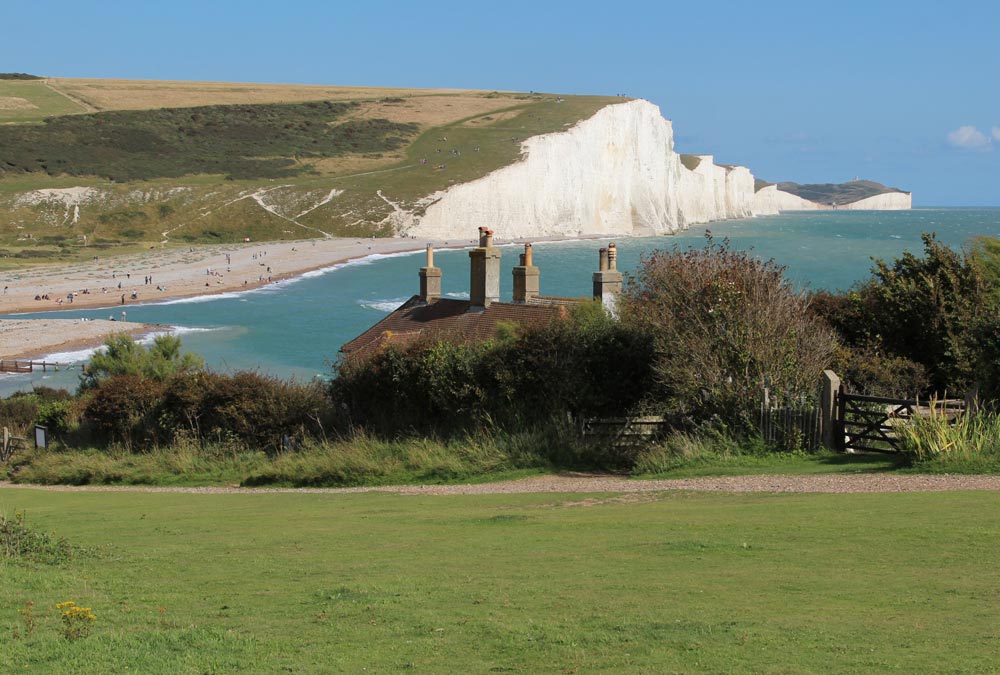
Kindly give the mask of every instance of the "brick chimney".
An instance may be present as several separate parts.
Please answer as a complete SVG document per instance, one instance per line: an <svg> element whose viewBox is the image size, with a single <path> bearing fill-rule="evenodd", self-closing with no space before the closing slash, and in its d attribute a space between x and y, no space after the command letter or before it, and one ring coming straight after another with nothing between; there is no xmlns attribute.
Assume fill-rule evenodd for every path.
<svg viewBox="0 0 1000 675"><path fill-rule="evenodd" d="M623 285L623 276L617 269L617 251L615 243L610 243L608 247L600 249L599 270L593 274L593 294L595 299L600 300L604 306L613 312L616 296L621 292Z"/></svg>
<svg viewBox="0 0 1000 675"><path fill-rule="evenodd" d="M492 245L493 231L483 227L479 227L479 246L469 252L470 260L470 303L473 310L483 310L493 302L499 301L500 295L500 250Z"/></svg>
<svg viewBox="0 0 1000 675"><path fill-rule="evenodd" d="M539 295L539 269L532 264L532 243L526 243L524 252L520 256L520 265L513 267L513 303L526 303Z"/></svg>
<svg viewBox="0 0 1000 675"><path fill-rule="evenodd" d="M420 287L420 300L424 302L439 298L441 294L442 273L440 268L434 267L433 254L433 246L428 244L426 250L426 266L419 269Z"/></svg>

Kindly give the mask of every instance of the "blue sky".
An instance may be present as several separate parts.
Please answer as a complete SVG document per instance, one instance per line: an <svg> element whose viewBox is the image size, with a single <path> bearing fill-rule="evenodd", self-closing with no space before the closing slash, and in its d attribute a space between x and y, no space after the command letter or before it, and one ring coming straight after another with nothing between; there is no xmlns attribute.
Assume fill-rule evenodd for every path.
<svg viewBox="0 0 1000 675"><path fill-rule="evenodd" d="M0 71L21 71L54 76L529 90L569 93L625 94L654 101L673 122L680 152L715 153L718 162L744 164L763 179L837 183L860 176L914 191L914 205L1000 205L1000 8L988 2L683 2L492 2L330 2L291 0L280 3L175 0L171 2L34 2L6 3L0 28Z"/></svg>

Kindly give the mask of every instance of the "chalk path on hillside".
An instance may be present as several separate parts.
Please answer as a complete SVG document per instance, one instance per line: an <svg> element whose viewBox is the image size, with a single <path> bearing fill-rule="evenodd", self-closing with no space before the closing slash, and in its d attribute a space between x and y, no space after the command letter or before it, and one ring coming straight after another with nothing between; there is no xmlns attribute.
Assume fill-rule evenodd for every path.
<svg viewBox="0 0 1000 675"><path fill-rule="evenodd" d="M612 475L565 473L489 483L446 485L408 485L336 488L246 488L234 486L187 487L129 486L51 486L13 483L0 481L0 489L30 489L54 491L115 492L154 492L200 494L263 494L286 493L315 494L346 494L376 492L418 496L551 493L623 493L628 494L670 491L692 491L734 493L863 493L1000 490L1000 476L968 475L833 474L811 475L760 475L648 480L630 479Z"/></svg>

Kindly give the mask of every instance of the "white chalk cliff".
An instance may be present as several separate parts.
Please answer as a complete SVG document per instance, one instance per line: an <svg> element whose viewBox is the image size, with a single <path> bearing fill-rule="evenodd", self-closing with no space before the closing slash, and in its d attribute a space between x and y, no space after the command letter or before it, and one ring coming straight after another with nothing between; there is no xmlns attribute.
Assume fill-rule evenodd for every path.
<svg viewBox="0 0 1000 675"><path fill-rule="evenodd" d="M831 205L810 201L786 191L778 190L776 185L769 185L759 190L754 196L754 213L759 215L776 213L784 211L821 210L908 210L912 208L912 194L907 192L886 192L845 204Z"/></svg>
<svg viewBox="0 0 1000 675"><path fill-rule="evenodd" d="M768 186L755 193L755 178L746 167L714 165L712 155L700 155L694 168L686 168L674 148L672 123L663 118L658 107L640 99L606 107L566 131L533 137L522 143L522 160L468 183L456 185L422 200L423 212L398 210L391 218L398 232L420 238L466 239L471 226L486 223L505 238L612 234L627 235L668 234L692 224L724 219L773 214L786 210L829 208ZM909 193L879 195L841 208L909 208Z"/></svg>
<svg viewBox="0 0 1000 675"><path fill-rule="evenodd" d="M835 207L839 210L907 210L912 208L912 197L911 193L905 192L890 192L872 196L870 197Z"/></svg>

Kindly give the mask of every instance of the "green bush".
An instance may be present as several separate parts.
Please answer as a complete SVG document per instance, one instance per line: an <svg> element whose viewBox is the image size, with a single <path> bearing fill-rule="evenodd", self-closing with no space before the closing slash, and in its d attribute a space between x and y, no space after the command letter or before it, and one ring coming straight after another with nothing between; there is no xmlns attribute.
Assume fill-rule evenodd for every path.
<svg viewBox="0 0 1000 675"><path fill-rule="evenodd" d="M130 335L123 333L107 337L104 349L95 353L81 378L81 389L86 390L95 388L105 379L119 375L139 375L161 382L176 374L201 370L204 366L203 359L197 354L181 352L181 338L173 335L163 335L155 337L152 344L147 347L137 343Z"/></svg>
<svg viewBox="0 0 1000 675"><path fill-rule="evenodd" d="M50 433L59 436L67 433L79 425L80 410L75 400L68 399L45 402L39 407L36 419L37 423L46 427Z"/></svg>
<svg viewBox="0 0 1000 675"><path fill-rule="evenodd" d="M294 446L306 438L320 437L323 433L323 419L328 415L329 403L321 386L317 384L304 385L250 372L238 372L230 376L217 376L204 379L205 387L195 412L203 439L217 439L234 438L249 448L261 449L273 454ZM188 389L189 396L195 393Z"/></svg>
<svg viewBox="0 0 1000 675"><path fill-rule="evenodd" d="M520 429L547 425L552 419L575 415L622 415L639 405L652 383L650 364L653 346L643 333L609 318L599 305L589 303L575 309L568 318L518 333L510 326L495 339L484 343L422 342L405 349L388 347L364 362L341 362L331 386L331 396L344 424L384 435L417 433L441 435L464 435L497 428Z"/></svg>
<svg viewBox="0 0 1000 675"><path fill-rule="evenodd" d="M841 296L824 295L813 299L818 311L837 330L845 344L861 353L882 354L889 360L897 358L920 364L926 371L929 382L922 394L951 392L963 394L978 381L989 384L989 367L1000 353L991 347L990 332L996 328L999 308L997 280L989 275L985 254L956 251L938 242L933 234L923 233L923 256L907 253L890 263L876 259L871 278Z"/></svg>
<svg viewBox="0 0 1000 675"><path fill-rule="evenodd" d="M39 402L36 396L28 394L15 394L0 403L0 426L7 426L15 435L24 431L34 420L38 414Z"/></svg>
<svg viewBox="0 0 1000 675"><path fill-rule="evenodd" d="M155 445L160 439L154 413L163 393L164 384L144 375L130 374L119 374L104 380L89 394L82 413L82 421L95 438L106 443L118 443L131 450L138 451Z"/></svg>
<svg viewBox="0 0 1000 675"><path fill-rule="evenodd" d="M658 409L681 425L692 426L716 419L737 432L752 433L762 389L767 386L775 403L815 398L819 373L828 366L836 346L835 336L824 323L808 311L809 299L791 287L781 266L729 248L728 241L718 245L709 235L707 245L701 249L656 250L643 257L634 276L629 278L618 306L622 321L651 336L655 349L653 368L658 389L654 395Z"/></svg>
<svg viewBox="0 0 1000 675"><path fill-rule="evenodd" d="M842 381L850 392L878 396L913 399L917 397L928 388L930 380L925 367L921 364L907 358L883 353L872 345L856 347L840 347L835 354L831 368L840 376Z"/></svg>

